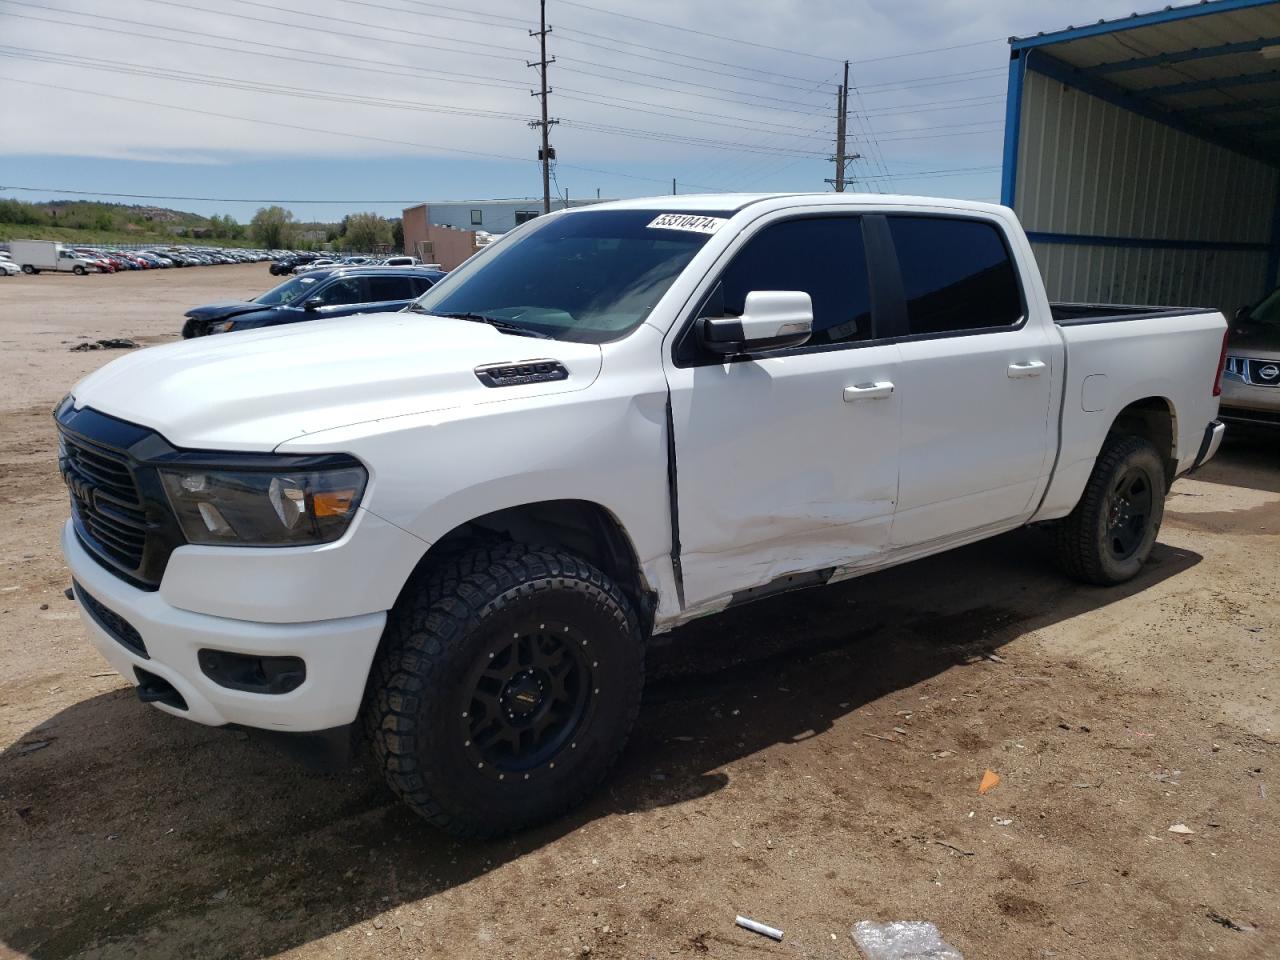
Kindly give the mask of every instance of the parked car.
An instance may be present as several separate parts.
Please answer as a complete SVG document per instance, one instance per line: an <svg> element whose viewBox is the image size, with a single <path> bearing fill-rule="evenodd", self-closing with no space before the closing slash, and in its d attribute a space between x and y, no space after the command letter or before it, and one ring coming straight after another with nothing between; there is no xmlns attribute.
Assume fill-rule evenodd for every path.
<svg viewBox="0 0 1280 960"><path fill-rule="evenodd" d="M194 308L186 313L182 334L185 339L218 333L224 333L352 314L385 312L403 309L445 275L436 271L357 267L320 269L295 277L252 300L222 302Z"/></svg>
<svg viewBox="0 0 1280 960"><path fill-rule="evenodd" d="M386 259L383 263L384 266L393 266L397 267L408 266L420 266L421 262L417 257L411 256L394 256Z"/></svg>
<svg viewBox="0 0 1280 960"><path fill-rule="evenodd" d="M1232 423L1257 425L1280 426L1280 287L1254 305L1242 307L1236 312L1232 325L1223 379L1222 418Z"/></svg>
<svg viewBox="0 0 1280 960"><path fill-rule="evenodd" d="M269 268L271 274L277 276L290 274L295 267L320 259L320 254L309 252L284 254L272 262Z"/></svg>
<svg viewBox="0 0 1280 960"><path fill-rule="evenodd" d="M136 351L89 374L55 411L73 513L61 536L87 632L102 655L159 710L206 724L257 727L345 746L362 730L377 767L404 802L438 827L469 838L508 831L554 817L589 794L615 763L639 711L648 639L693 619L792 588L836 582L1035 523L1047 523L1064 571L1087 584L1120 585L1140 572L1158 536L1169 483L1214 456L1225 428L1216 418L1227 325L1218 311L1049 304L1028 239L1010 209L965 201L841 194L656 198L606 203L542 216L486 247L402 313L244 334L234 343L200 340Z"/></svg>
<svg viewBox="0 0 1280 960"><path fill-rule="evenodd" d="M0 276L14 276L21 272L21 268L17 264L0 255Z"/></svg>
<svg viewBox="0 0 1280 960"><path fill-rule="evenodd" d="M309 262L301 263L294 267L291 271L292 274L296 275L308 272L314 270L329 268L339 266L343 266L338 261L327 258L321 258Z"/></svg>

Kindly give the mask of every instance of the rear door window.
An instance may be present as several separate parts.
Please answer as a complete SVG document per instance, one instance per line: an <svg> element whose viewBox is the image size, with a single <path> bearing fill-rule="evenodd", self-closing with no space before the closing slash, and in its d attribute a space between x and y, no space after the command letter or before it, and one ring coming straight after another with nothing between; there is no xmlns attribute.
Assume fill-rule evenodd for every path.
<svg viewBox="0 0 1280 960"><path fill-rule="evenodd" d="M941 334L1015 326L1022 320L1024 309L1016 270L999 228L991 222L948 217L888 216L889 227L900 268L906 303L909 335Z"/></svg>
<svg viewBox="0 0 1280 960"><path fill-rule="evenodd" d="M367 278L369 286L369 302L378 302L408 300L415 296L409 277L397 276L372 276Z"/></svg>

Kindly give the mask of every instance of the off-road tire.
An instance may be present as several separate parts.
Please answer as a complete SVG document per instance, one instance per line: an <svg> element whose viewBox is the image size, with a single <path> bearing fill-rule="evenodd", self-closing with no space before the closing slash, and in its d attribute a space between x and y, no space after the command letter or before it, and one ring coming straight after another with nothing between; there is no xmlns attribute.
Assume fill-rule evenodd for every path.
<svg viewBox="0 0 1280 960"><path fill-rule="evenodd" d="M637 617L622 592L598 569L564 550L500 543L477 547L430 566L408 584L391 613L370 678L364 711L365 730L374 763L394 792L434 826L459 837L480 838L511 832L557 817L586 798L616 763L638 714L643 683L644 645ZM513 760L478 761L469 726L491 711L472 698L473 678L490 668L495 649L526 642L512 637L527 630L537 634L534 643L564 643L563 657L579 657L589 703L557 749L533 769L510 769ZM557 636L538 634L539 625ZM502 688L504 699L515 679Z"/></svg>
<svg viewBox="0 0 1280 960"><path fill-rule="evenodd" d="M1165 464L1154 446L1147 440L1134 436L1114 436L1105 442L1080 500L1074 510L1056 525L1055 536L1059 564L1069 576L1090 584L1109 586L1126 582L1137 574L1150 555L1162 521L1166 493ZM1149 506L1140 530L1134 529L1134 543L1131 550L1120 550L1112 533L1118 483L1139 474L1149 486Z"/></svg>

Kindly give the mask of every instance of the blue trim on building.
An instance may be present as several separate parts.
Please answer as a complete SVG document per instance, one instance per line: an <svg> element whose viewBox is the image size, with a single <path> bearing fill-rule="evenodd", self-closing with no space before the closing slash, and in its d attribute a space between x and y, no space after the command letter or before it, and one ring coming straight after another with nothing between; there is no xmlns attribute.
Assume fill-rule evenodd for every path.
<svg viewBox="0 0 1280 960"><path fill-rule="evenodd" d="M1090 75L1060 60L1043 50L1034 50L1023 54L1028 68L1117 106L1180 131L1231 150L1271 166L1276 166L1276 160L1266 153L1224 134L1222 129L1192 121L1132 93L1104 78Z"/></svg>
<svg viewBox="0 0 1280 960"><path fill-rule="evenodd" d="M1280 99L1271 98L1269 99L1257 99L1182 108L1178 111L1185 116L1197 116L1239 112L1253 110L1264 110L1280 107Z"/></svg>
<svg viewBox="0 0 1280 960"><path fill-rule="evenodd" d="M1004 150L1002 170L1001 201L1006 206L1013 207L1015 196L1023 85L1026 62L1025 54L1015 53L1011 58L1009 71L1004 130Z"/></svg>
<svg viewBox="0 0 1280 960"><path fill-rule="evenodd" d="M1275 82L1280 82L1280 70L1273 70L1222 78L1188 81L1144 88L1136 92L1146 96L1168 96L1207 90Z"/></svg>
<svg viewBox="0 0 1280 960"><path fill-rule="evenodd" d="M1186 240L1056 233L1028 231L1027 236L1031 242L1048 244L1158 249L1175 249L1238 252L1269 252L1274 258L1279 252L1268 243Z"/></svg>
<svg viewBox="0 0 1280 960"><path fill-rule="evenodd" d="M1191 49L1104 63L1088 68L1085 72L1096 75L1109 74L1119 72L1243 53L1255 52L1271 46L1280 45L1280 37L1269 37L1247 41L1223 44L1216 46Z"/></svg>
<svg viewBox="0 0 1280 960"><path fill-rule="evenodd" d="M1147 26L1194 18L1206 15L1267 5L1276 0L1203 0L1200 3L1168 8L1148 14L1134 14L1127 18L1110 21L1102 21L1086 26L1076 27L1026 38L1010 38L1011 47L1015 51L1064 42Z"/></svg>

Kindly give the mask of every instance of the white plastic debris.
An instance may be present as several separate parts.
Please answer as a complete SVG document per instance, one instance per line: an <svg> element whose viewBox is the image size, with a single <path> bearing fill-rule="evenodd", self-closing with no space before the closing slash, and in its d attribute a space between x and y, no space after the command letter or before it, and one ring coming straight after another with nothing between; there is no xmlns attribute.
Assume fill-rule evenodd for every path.
<svg viewBox="0 0 1280 960"><path fill-rule="evenodd" d="M745 929L780 942L783 938L783 931L758 922L744 916L738 915L736 918L736 925Z"/></svg>
<svg viewBox="0 0 1280 960"><path fill-rule="evenodd" d="M938 929L933 923L922 921L897 921L886 923L861 921L852 928L851 935L866 960L963 960L962 954L943 940Z"/></svg>

